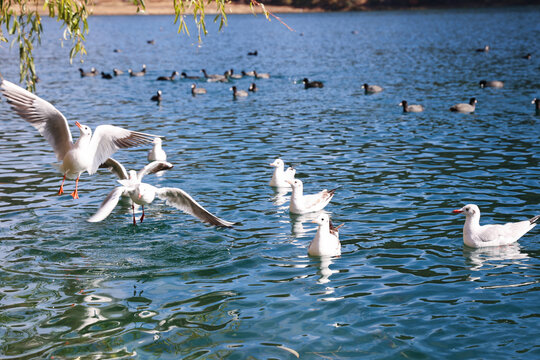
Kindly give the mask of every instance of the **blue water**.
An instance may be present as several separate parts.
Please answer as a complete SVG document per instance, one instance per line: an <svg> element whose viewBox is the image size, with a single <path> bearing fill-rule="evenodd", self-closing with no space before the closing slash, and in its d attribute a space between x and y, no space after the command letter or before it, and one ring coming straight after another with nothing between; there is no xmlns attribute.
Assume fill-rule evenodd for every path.
<svg viewBox="0 0 540 360"><path fill-rule="evenodd" d="M164 175L144 178L155 186L182 187L217 216L242 223L232 229L215 229L158 201L147 208L145 222L133 227L129 206L120 204L101 224L85 222L117 182L107 171L81 176L79 201L69 197L75 182L67 181L65 196L55 196L62 178L50 165L56 158L40 134L13 113L3 99L0 105L0 316L0 359L95 359L99 358L174 359L288 359L349 358L376 359L482 359L539 358L540 231L534 229L513 246L475 250L464 247L461 234L464 218L450 211L471 202L480 205L483 223L524 220L540 213L540 121L530 100L540 95L538 40L540 33L540 7L473 10L402 11L359 13L281 15L294 33L276 21L267 22L263 16L229 16L229 24L221 34L213 27L200 45L195 36L178 35L170 17L92 17L84 62L68 64L69 41L60 46L62 32L55 21L46 21L42 46L37 49L38 95L54 104L67 118L76 138L75 120L93 127L108 123L165 136L164 148L175 167ZM341 230L342 257L325 260L307 257L307 247L317 229L308 216L296 217L288 214L289 193L276 193L268 184L273 169L267 165L279 156L295 167L307 193L339 187L327 210L335 223L346 223ZM203 67L213 74L230 69L271 73L270 80L256 80L260 92L234 101L228 84L198 82L209 93L194 98L190 94L191 81L157 82L156 77L178 70L195 76ZM149 72L144 78L79 78L78 68L138 70L145 63ZM5 79L18 81L17 49L0 48L0 71ZM114 156L128 168L139 169L146 164L147 147L120 151ZM477 111L472 115L450 113L449 106L477 97ZM424 113L403 114L397 104L403 99L426 106ZM504 80L504 89L479 89L479 80ZM381 85L385 91L371 96L363 95L362 83ZM325 88L303 90L302 78L324 81ZM159 89L164 91L160 106L148 100ZM245 90L254 79L235 80L236 86ZM488 43L492 49L488 54L474 52ZM245 55L258 49L257 58ZM530 51L532 60L520 58Z"/></svg>

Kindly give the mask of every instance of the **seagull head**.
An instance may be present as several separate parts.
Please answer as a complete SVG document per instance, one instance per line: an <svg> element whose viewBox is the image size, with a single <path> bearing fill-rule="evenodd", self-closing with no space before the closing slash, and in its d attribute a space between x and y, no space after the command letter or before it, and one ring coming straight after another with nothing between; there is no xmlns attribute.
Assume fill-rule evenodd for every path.
<svg viewBox="0 0 540 360"><path fill-rule="evenodd" d="M473 204L468 204L466 205L460 209L453 210L453 213L457 213L456 214L460 213L464 213L466 217L473 216L478 216L480 215L480 211L477 205Z"/></svg>
<svg viewBox="0 0 540 360"><path fill-rule="evenodd" d="M290 184L293 189L301 189L303 188L303 184L301 180L297 179L292 180L294 181L288 180L285 181Z"/></svg>
<svg viewBox="0 0 540 360"><path fill-rule="evenodd" d="M162 142L161 138L157 137L153 139L153 144L156 145L161 145L162 143Z"/></svg>
<svg viewBox="0 0 540 360"><path fill-rule="evenodd" d="M284 167L284 162L280 158L276 158L278 159L275 159L273 163L270 163L270 166L277 167Z"/></svg>
<svg viewBox="0 0 540 360"><path fill-rule="evenodd" d="M320 225L330 224L330 219L327 213L322 213L316 217L312 222L317 224Z"/></svg>
<svg viewBox="0 0 540 360"><path fill-rule="evenodd" d="M75 123L75 125L80 129L81 135L85 135L90 136L92 135L92 131L88 126L80 124L77 120Z"/></svg>

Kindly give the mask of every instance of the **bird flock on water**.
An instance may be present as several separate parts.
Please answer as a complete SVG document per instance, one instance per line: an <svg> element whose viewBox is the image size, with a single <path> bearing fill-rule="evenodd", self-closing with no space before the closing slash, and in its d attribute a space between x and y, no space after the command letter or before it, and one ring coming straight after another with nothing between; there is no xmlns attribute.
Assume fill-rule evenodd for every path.
<svg viewBox="0 0 540 360"><path fill-rule="evenodd" d="M13 83L2 79L0 89L14 112L37 129L51 146L59 162L56 166L63 176L58 195L63 195L65 179L75 179L75 189L71 194L74 199L79 199L78 186L80 175L85 171L92 176L100 168L106 168L117 176L119 185L111 190L94 214L86 221L97 222L105 220L112 212L122 197L130 200L133 224L136 225L135 206L142 206L142 214L139 221L143 222L145 215L144 207L150 204L157 198L205 223L220 227L231 228L236 223L221 219L207 210L182 189L169 187L159 188L143 182L144 175L159 174L172 168L163 149L161 136L134 131L111 125L100 125L92 132L91 128L76 121L81 136L74 143L66 118L53 105ZM277 158L270 164L274 169L269 186L291 192L289 212L296 215L315 213L314 221L318 226L317 231L308 248L308 254L312 256L341 256L341 245L339 239L339 230L344 224L334 226L328 213L322 211L334 197L336 189L329 190L325 189L313 194L304 194L304 183L296 177L296 170L291 167L285 168L284 160ZM528 220L504 224L480 225L480 210L476 204L468 204L452 212L466 216L463 231L464 245L475 248L507 245L515 242L537 225L540 219L540 214ZM177 76L185 79L224 83L250 76L256 79L268 79L271 75L254 71L236 74L232 68L222 74L209 74L202 68L203 77L173 71L170 76L159 76L156 81L174 81ZM127 171L123 165L111 157L118 150L149 144L153 145L147 156L148 164L138 171L132 170ZM475 111L477 100L473 97L466 103L458 103L448 109L453 112L470 113ZM245 97L259 89L253 82L247 91L239 89L234 85L230 88L234 98ZM399 105L405 113L424 111L424 105L410 104L404 99ZM377 94L384 90L381 86L365 83L361 86L366 95ZM324 83L303 78L304 89L324 88ZM504 82L483 80L478 83L480 87L503 88ZM206 90L193 82L190 89L193 96L206 94ZM146 75L147 68L144 64L140 71L127 70L130 77L141 77ZM122 75L123 71L115 68L112 75L101 71L101 78L108 79ZM89 72L79 69L81 77L97 76L99 73L94 67ZM162 91L158 90L150 100L160 102L162 98ZM536 98L531 101L535 106L536 112L540 114L540 101ZM487 45L476 52L488 52L491 48ZM528 54L522 58L530 59L532 55ZM247 54L257 56L257 51Z"/></svg>

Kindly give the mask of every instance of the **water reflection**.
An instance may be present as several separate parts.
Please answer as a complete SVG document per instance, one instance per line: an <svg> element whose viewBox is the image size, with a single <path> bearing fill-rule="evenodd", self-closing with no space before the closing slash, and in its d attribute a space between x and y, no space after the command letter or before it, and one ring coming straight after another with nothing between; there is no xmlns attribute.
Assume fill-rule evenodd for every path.
<svg viewBox="0 0 540 360"><path fill-rule="evenodd" d="M509 264L503 261L510 260L510 264L522 264L521 260L529 258L529 255L521 250L518 243L497 247L489 247L473 249L473 248L464 247L463 253L465 257L471 265L469 269L476 271L486 267L493 268L504 267ZM503 263L496 263L501 262Z"/></svg>
<svg viewBox="0 0 540 360"><path fill-rule="evenodd" d="M319 270L319 274L322 276L316 281L320 284L325 284L331 281L329 279L331 275L339 272L340 271L330 269L330 265L333 264L332 259L332 257L326 256L321 256L320 259Z"/></svg>
<svg viewBox="0 0 540 360"><path fill-rule="evenodd" d="M298 215L294 214L290 214L291 218L291 230L292 236L297 238L306 236L308 232L315 232L317 228L314 224L311 224L313 221L319 214L326 213L324 210L323 211L304 214ZM310 223L308 224L314 225L308 229L304 228L304 223Z"/></svg>
<svg viewBox="0 0 540 360"><path fill-rule="evenodd" d="M287 202L288 202L290 197L285 195L291 191L291 188L277 187L272 189L274 189L274 195L272 198L272 203L277 206L279 206L283 205Z"/></svg>

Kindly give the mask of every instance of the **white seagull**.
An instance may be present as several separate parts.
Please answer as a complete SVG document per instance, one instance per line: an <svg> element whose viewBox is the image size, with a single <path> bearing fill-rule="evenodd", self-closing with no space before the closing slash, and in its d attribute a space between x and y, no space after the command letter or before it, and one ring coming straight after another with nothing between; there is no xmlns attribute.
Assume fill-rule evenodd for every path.
<svg viewBox="0 0 540 360"><path fill-rule="evenodd" d="M322 210L330 201L333 197L336 189L330 190L325 189L318 193L309 195L303 195L303 185L301 180L296 179L293 181L287 180L292 188L292 192L289 209L291 213L298 214L303 214Z"/></svg>
<svg viewBox="0 0 540 360"><path fill-rule="evenodd" d="M540 217L540 215L534 217L529 220L511 223L486 225L481 226L479 223L480 217L480 211L477 205L473 204L469 204L459 209L453 210L454 213L464 213L466 218L463 230L463 238L465 245L475 248L493 246L501 246L511 244L517 241L530 230L535 227Z"/></svg>
<svg viewBox="0 0 540 360"><path fill-rule="evenodd" d="M162 139L158 137L155 137L153 141L153 148L148 152L148 156L147 157L148 161L165 161L167 160L167 156L165 152L162 148Z"/></svg>
<svg viewBox="0 0 540 360"><path fill-rule="evenodd" d="M321 213L313 222L319 225L315 236L308 248L308 254L312 256L337 256L341 255L341 245L339 239L339 228L343 226L344 224L334 227L327 213Z"/></svg>
<svg viewBox="0 0 540 360"><path fill-rule="evenodd" d="M141 169L137 174L141 179L145 175L157 173L163 171L172 169L174 167L171 163L164 161L153 161ZM119 180L125 180L129 179L129 175L127 171L123 165L119 162L112 158L108 158L103 164L101 164L99 168L108 168L111 172L117 176Z"/></svg>
<svg viewBox="0 0 540 360"><path fill-rule="evenodd" d="M22 88L6 80L2 80L0 84L1 89L8 102L16 113L38 130L53 148L58 161L63 161L58 167L64 176L58 195L63 194L63 187L66 177L70 179L76 179L75 189L71 194L74 199L78 199L78 183L81 172L87 171L90 175L95 173L100 165L108 158L119 149L132 147L149 143L157 136L129 130L111 125L101 125L96 128L92 137L92 130L87 126L74 122L80 131L80 138L74 143L70 132L68 123L64 115L51 104Z"/></svg>
<svg viewBox="0 0 540 360"><path fill-rule="evenodd" d="M294 178L296 171L293 167L288 167L287 170L284 170L284 162L280 158L276 158L274 162L269 165L275 167L270 184L270 186L275 187L283 187L290 188L291 186L287 180L294 181Z"/></svg>
<svg viewBox="0 0 540 360"><path fill-rule="evenodd" d="M89 222L99 222L105 219L112 211L116 206L122 194L126 194L130 196L132 202L133 218L133 224L136 225L134 210L134 204L142 205L142 215L139 222L142 222L145 216L144 206L152 203L156 196L160 199L166 201L167 204L195 217L203 222L222 227L231 227L235 223L226 221L217 217L209 212L198 203L186 192L178 188L158 188L142 182L143 175L167 169L172 164L156 161L146 166L138 173L133 170L129 171L128 179L117 180L122 186L117 187L111 191L102 203L96 213L87 220Z"/></svg>

